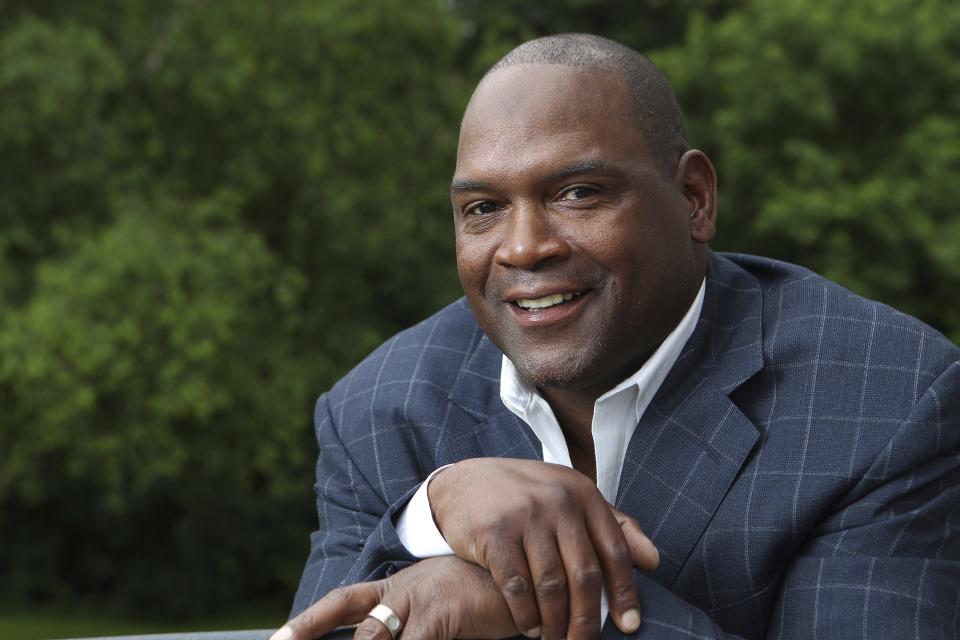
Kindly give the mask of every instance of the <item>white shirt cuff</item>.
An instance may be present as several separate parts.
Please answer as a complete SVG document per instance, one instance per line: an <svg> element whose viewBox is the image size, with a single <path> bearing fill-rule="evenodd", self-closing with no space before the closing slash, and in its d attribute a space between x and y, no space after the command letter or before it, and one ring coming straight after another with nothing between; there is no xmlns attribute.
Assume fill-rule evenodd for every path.
<svg viewBox="0 0 960 640"><path fill-rule="evenodd" d="M397 526L397 534L402 544L410 554L419 559L439 556L454 555L454 551L443 538L433 518L428 495L428 485L436 474L451 465L446 465L433 471L421 485L400 514Z"/></svg>

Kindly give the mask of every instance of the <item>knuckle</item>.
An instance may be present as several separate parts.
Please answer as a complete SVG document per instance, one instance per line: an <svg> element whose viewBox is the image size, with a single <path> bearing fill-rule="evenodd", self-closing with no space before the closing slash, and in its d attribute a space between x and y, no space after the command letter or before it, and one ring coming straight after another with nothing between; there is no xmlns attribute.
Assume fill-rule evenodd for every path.
<svg viewBox="0 0 960 640"><path fill-rule="evenodd" d="M569 624L568 636L581 637L595 635L600 626L600 622L599 615L587 613L578 613L571 616Z"/></svg>
<svg viewBox="0 0 960 640"><path fill-rule="evenodd" d="M472 540L468 545L468 551L471 555L470 558L488 568L495 563L495 553L491 553L490 546L486 544L487 538L482 536L481 538Z"/></svg>
<svg viewBox="0 0 960 640"><path fill-rule="evenodd" d="M585 475L572 468L565 467L562 471L563 475L563 483L570 491L574 491L578 493L585 491L591 493L600 493L597 489L596 484Z"/></svg>
<svg viewBox="0 0 960 640"><path fill-rule="evenodd" d="M352 599L352 590L348 587L338 587L328 592L326 598L335 602L346 603Z"/></svg>
<svg viewBox="0 0 960 640"><path fill-rule="evenodd" d="M590 497L602 500L606 505L606 502L594 481L582 474L573 471L574 483L578 490L586 492Z"/></svg>
<svg viewBox="0 0 960 640"><path fill-rule="evenodd" d="M558 575L547 575L540 578L536 583L535 589L538 596L545 598L557 597L564 594L566 590L566 582L564 578Z"/></svg>
<svg viewBox="0 0 960 640"><path fill-rule="evenodd" d="M597 565L588 565L577 569L573 572L572 579L572 586L579 589L597 589L602 585L603 577L600 567Z"/></svg>
<svg viewBox="0 0 960 640"><path fill-rule="evenodd" d="M357 626L353 636L354 640L385 640L390 639L389 631L380 623L373 620L367 619Z"/></svg>
<svg viewBox="0 0 960 640"><path fill-rule="evenodd" d="M612 543L608 551L610 560L615 568L629 569L632 565L632 557L628 546L625 541L621 538Z"/></svg>
<svg viewBox="0 0 960 640"><path fill-rule="evenodd" d="M573 491L565 484L561 483L556 483L545 487L543 491L543 498L547 503L555 505L567 505L571 500Z"/></svg>
<svg viewBox="0 0 960 640"><path fill-rule="evenodd" d="M514 575L505 579L501 585L501 589L504 596L509 598L526 595L529 591L529 583L527 579L520 575Z"/></svg>
<svg viewBox="0 0 960 640"><path fill-rule="evenodd" d="M498 515L489 517L482 522L479 528L486 535L495 539L501 539L507 536L514 528L513 520L503 515Z"/></svg>
<svg viewBox="0 0 960 640"><path fill-rule="evenodd" d="M635 587L632 581L618 581L614 584L610 594L611 599L619 602L635 600Z"/></svg>
<svg viewBox="0 0 960 640"><path fill-rule="evenodd" d="M478 563L489 569L494 575L505 576L517 575L525 565L521 558L522 548L511 542L501 541L499 545L492 542L489 544L481 543L479 547Z"/></svg>

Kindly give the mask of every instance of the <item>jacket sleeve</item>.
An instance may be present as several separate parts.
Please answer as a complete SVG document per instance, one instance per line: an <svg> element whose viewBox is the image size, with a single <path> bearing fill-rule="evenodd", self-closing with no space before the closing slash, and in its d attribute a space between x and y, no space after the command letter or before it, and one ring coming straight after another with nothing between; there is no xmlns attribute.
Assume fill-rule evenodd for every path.
<svg viewBox="0 0 960 640"><path fill-rule="evenodd" d="M848 496L821 520L795 558L788 562L765 636L772 640L808 638L900 638L951 639L960 637L960 390L960 363L953 363L934 381ZM640 573L636 574L645 620L635 638L678 639L737 638L726 633L714 619ZM604 628L604 638L623 637L610 622Z"/></svg>
<svg viewBox="0 0 960 640"><path fill-rule="evenodd" d="M404 548L396 532L395 520L399 512L420 485L416 483L391 504L364 473L343 441L331 414L329 397L325 394L318 400L315 415L315 427L320 449L317 465L315 486L319 523L318 530L311 535L311 549L292 608L291 617L295 616L333 589L341 585L384 578L414 562L414 558Z"/></svg>

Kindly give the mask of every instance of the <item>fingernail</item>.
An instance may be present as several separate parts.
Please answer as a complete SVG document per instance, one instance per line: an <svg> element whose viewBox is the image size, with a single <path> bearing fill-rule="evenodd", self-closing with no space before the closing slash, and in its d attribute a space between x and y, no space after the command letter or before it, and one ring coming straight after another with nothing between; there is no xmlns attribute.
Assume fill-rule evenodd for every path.
<svg viewBox="0 0 960 640"><path fill-rule="evenodd" d="M626 611L621 617L622 630L629 633L635 631L639 628L641 620L639 611L634 608Z"/></svg>
<svg viewBox="0 0 960 640"><path fill-rule="evenodd" d="M539 638L541 634L541 627L537 626L527 631L523 632L526 637L531 638Z"/></svg>
<svg viewBox="0 0 960 640"><path fill-rule="evenodd" d="M290 640L293 635L292 629L288 626L285 625L278 630L271 636L269 640Z"/></svg>

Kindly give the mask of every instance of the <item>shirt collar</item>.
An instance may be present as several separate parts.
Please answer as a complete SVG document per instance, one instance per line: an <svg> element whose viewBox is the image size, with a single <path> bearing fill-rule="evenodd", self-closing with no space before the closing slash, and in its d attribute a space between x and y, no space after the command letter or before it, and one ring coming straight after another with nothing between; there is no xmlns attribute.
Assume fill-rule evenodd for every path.
<svg viewBox="0 0 960 640"><path fill-rule="evenodd" d="M679 323L638 371L598 398L597 404L626 390L633 391L635 419L639 420L654 395L679 357L683 347L694 331L702 309L705 295L705 278L693 302ZM540 397L536 387L521 379L513 363L504 355L502 359L500 383L500 398L508 408L521 415L526 414L535 398Z"/></svg>

